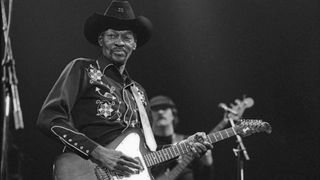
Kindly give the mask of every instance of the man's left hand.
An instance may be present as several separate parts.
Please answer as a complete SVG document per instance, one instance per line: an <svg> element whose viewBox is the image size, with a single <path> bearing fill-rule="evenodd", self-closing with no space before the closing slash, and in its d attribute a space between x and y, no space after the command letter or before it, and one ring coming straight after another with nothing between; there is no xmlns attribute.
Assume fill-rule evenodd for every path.
<svg viewBox="0 0 320 180"><path fill-rule="evenodd" d="M193 135L188 137L186 141L187 141L190 147L190 148L195 156L199 158L200 157L204 155L207 151L208 149L212 149L213 147L213 145L209 142L207 137L205 133L203 132L198 132Z"/></svg>

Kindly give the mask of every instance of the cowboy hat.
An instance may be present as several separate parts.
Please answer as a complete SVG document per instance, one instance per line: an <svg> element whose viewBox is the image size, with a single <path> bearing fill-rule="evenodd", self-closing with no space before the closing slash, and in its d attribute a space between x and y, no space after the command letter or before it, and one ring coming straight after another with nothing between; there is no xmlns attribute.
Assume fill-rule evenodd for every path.
<svg viewBox="0 0 320 180"><path fill-rule="evenodd" d="M136 35L137 41L137 47L140 47L146 43L150 39L151 35L152 24L150 20L144 16L140 16L136 17L131 6L127 0L113 0L110 4L107 9L103 15L95 13L88 17L84 25L84 34L87 40L91 43L95 45L99 45L98 42L98 38L100 34L108 29L123 30L130 30Z"/></svg>

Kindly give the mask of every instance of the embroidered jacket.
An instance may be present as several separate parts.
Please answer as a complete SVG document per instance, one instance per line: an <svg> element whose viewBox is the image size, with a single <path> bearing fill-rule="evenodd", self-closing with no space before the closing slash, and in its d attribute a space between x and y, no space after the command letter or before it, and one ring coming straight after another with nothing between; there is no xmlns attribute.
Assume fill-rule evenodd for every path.
<svg viewBox="0 0 320 180"><path fill-rule="evenodd" d="M131 86L136 86L142 102L145 107L148 107L148 103L144 89L137 83L130 78L125 70L122 76L116 67L112 64L102 55L98 60L87 59L83 58L76 59L69 63L64 70L53 87L45 101L39 114L37 125L46 133L56 137L69 148L81 155L88 158L93 149L99 144L104 145L108 144L118 136L132 123L140 126L139 120L138 109L130 89ZM147 112L150 112L149 107Z"/></svg>

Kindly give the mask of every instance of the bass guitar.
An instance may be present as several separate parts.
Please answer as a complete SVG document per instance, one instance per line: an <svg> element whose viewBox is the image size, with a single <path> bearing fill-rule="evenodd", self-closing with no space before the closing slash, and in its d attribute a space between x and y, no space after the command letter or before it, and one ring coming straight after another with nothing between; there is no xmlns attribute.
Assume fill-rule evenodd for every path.
<svg viewBox="0 0 320 180"><path fill-rule="evenodd" d="M242 116L246 108L249 108L253 106L254 102L252 98L248 97L247 97L242 100L237 99L235 100L235 104L231 104L231 110L236 113L226 113L224 114L224 118L209 132L211 133L216 132L224 128L229 122L229 118L231 118L236 121L240 119ZM174 166L171 170L166 172L162 175L156 178L156 180L175 180L183 171L195 158L191 153L187 153L189 154L184 155L176 166Z"/></svg>

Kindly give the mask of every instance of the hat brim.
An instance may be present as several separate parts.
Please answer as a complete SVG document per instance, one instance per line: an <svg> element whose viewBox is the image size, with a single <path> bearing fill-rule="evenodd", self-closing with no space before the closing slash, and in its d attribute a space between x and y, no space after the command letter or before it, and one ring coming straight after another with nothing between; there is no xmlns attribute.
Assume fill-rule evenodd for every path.
<svg viewBox="0 0 320 180"><path fill-rule="evenodd" d="M146 43L151 37L152 28L152 24L149 19L143 16L140 16L134 19L126 20L128 19L120 19L112 17L102 15L95 13L94 14L87 18L87 19L84 25L84 34L87 40L91 43L99 46L98 39L98 38L100 34L108 29L123 30L130 30L136 35L137 39L137 47L140 47Z"/></svg>

